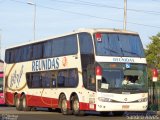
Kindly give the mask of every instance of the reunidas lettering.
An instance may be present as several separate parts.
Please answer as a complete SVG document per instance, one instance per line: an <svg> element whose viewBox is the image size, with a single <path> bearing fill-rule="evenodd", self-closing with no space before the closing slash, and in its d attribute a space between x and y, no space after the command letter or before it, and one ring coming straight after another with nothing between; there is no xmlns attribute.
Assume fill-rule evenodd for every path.
<svg viewBox="0 0 160 120"><path fill-rule="evenodd" d="M58 69L59 67L59 58L55 58L51 59L47 59L39 60L32 61L32 71L39 71L43 70Z"/></svg>
<svg viewBox="0 0 160 120"><path fill-rule="evenodd" d="M113 58L113 61L116 62L124 62L131 63L129 62L134 63L134 59L130 58Z"/></svg>

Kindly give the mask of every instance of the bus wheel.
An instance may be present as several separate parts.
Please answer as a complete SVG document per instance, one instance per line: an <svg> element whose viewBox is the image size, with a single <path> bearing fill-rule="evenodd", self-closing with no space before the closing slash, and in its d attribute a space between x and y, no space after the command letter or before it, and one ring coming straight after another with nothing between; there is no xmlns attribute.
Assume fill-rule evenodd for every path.
<svg viewBox="0 0 160 120"><path fill-rule="evenodd" d="M84 111L80 111L79 108L80 107L79 104L79 100L77 96L73 96L72 107L74 116L75 115L83 116L84 115Z"/></svg>
<svg viewBox="0 0 160 120"><path fill-rule="evenodd" d="M114 116L121 116L125 113L122 111L115 111L113 112Z"/></svg>
<svg viewBox="0 0 160 120"><path fill-rule="evenodd" d="M48 108L48 112L53 112L54 110L52 108Z"/></svg>
<svg viewBox="0 0 160 120"><path fill-rule="evenodd" d="M15 94L14 97L14 106L16 106L16 104L17 94Z"/></svg>
<svg viewBox="0 0 160 120"><path fill-rule="evenodd" d="M106 116L109 115L109 112L100 112L101 117L102 116Z"/></svg>
<svg viewBox="0 0 160 120"><path fill-rule="evenodd" d="M15 105L17 110L20 111L22 110L22 107L20 99L19 100L18 95L19 94L15 95Z"/></svg>
<svg viewBox="0 0 160 120"><path fill-rule="evenodd" d="M61 100L61 111L63 115L67 115L72 114L72 111L67 108L67 100L65 96L66 95L62 95Z"/></svg>
<svg viewBox="0 0 160 120"><path fill-rule="evenodd" d="M22 95L21 100L22 106L22 110L25 111L30 111L31 109L32 108L27 106L26 97L25 95Z"/></svg>

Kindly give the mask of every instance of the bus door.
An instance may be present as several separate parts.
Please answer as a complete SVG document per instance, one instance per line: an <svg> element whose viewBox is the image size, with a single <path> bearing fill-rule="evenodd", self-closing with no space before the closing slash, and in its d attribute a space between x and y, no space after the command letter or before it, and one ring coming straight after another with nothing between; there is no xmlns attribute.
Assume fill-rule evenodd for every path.
<svg viewBox="0 0 160 120"><path fill-rule="evenodd" d="M94 91L96 90L95 72L94 63L95 63L94 54L93 44L91 35L88 33L80 33L79 35L80 51L81 60L82 70L83 82L83 86L87 89Z"/></svg>

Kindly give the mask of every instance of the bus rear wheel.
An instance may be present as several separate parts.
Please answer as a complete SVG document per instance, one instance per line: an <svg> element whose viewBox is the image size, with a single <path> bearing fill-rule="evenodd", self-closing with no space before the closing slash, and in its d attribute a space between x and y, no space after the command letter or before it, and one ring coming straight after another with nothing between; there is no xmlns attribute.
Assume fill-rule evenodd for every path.
<svg viewBox="0 0 160 120"><path fill-rule="evenodd" d="M103 116L108 116L109 114L109 112L100 112L100 115Z"/></svg>
<svg viewBox="0 0 160 120"><path fill-rule="evenodd" d="M31 109L32 108L27 106L26 97L25 95L22 95L21 100L22 106L22 110L25 111L30 111Z"/></svg>
<svg viewBox="0 0 160 120"><path fill-rule="evenodd" d="M67 100L64 94L63 96L62 94L61 99L61 111L63 115L68 115L72 114L72 111L67 108Z"/></svg>
<svg viewBox="0 0 160 120"><path fill-rule="evenodd" d="M84 115L84 111L80 111L79 101L78 96L73 96L72 107L74 116L75 115L83 116Z"/></svg>
<svg viewBox="0 0 160 120"><path fill-rule="evenodd" d="M15 105L17 110L20 111L22 110L22 107L20 99L19 100L18 95L19 94L15 95Z"/></svg>

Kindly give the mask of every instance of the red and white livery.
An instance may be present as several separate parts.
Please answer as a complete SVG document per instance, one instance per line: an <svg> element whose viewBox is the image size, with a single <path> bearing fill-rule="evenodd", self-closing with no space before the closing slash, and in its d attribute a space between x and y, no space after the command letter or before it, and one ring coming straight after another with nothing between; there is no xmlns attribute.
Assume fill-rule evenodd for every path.
<svg viewBox="0 0 160 120"><path fill-rule="evenodd" d="M112 111L115 113L122 113L125 111L145 111L148 106L148 97L146 61L144 54L143 47L138 33L134 32L112 29L80 29L71 33L36 41L35 41L12 47L5 50L5 76L4 89L6 101L7 104L16 106L17 110L30 110L34 107L43 107L51 109L59 108L63 114L74 114L76 115L81 114L85 111L98 111L102 113ZM129 84L122 85L122 82L126 76L128 78Z"/></svg>

